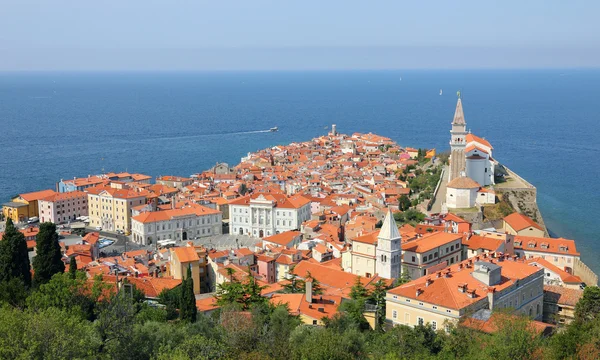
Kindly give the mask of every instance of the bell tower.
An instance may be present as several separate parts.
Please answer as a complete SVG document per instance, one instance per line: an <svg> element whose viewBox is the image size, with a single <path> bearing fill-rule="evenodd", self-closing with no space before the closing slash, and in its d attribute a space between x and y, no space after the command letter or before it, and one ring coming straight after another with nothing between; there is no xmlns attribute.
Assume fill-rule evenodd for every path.
<svg viewBox="0 0 600 360"><path fill-rule="evenodd" d="M450 165L448 181L449 182L460 176L461 172L465 171L466 163L465 151L466 145L466 123L464 117L460 92L457 92L458 98L455 112L453 122L452 122L450 146L451 150L450 159Z"/></svg>
<svg viewBox="0 0 600 360"><path fill-rule="evenodd" d="M401 258L401 236L393 216L389 208L378 236L378 240L376 250L376 271L379 276L388 279L395 279L400 276Z"/></svg>

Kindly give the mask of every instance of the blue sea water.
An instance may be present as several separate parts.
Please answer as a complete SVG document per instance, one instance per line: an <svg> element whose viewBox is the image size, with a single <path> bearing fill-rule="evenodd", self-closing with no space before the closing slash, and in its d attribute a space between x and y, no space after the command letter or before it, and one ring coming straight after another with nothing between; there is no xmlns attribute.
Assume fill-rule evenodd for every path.
<svg viewBox="0 0 600 360"><path fill-rule="evenodd" d="M472 132L492 142L495 157L538 187L538 202L547 225L554 235L575 239L585 262L600 274L600 193L597 188L600 169L600 112L598 107L600 70L483 70L475 71L242 72L192 73L0 73L0 202L17 193L53 187L58 180L108 171L140 172L155 176L168 174L185 176L204 170L220 160L236 164L247 152L278 144L307 140L328 132L323 128L334 123L342 133L372 132L391 137L402 145L448 149L450 123L454 112L457 90L461 90L467 124ZM279 126L279 133L257 132L274 126Z"/></svg>

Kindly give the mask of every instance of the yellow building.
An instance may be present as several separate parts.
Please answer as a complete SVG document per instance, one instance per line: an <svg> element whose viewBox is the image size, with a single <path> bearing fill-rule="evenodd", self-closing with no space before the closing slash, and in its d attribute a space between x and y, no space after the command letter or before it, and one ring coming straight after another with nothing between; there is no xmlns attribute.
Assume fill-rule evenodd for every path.
<svg viewBox="0 0 600 360"><path fill-rule="evenodd" d="M580 298L583 296L583 291L578 289L571 289L558 286L552 286L546 285L544 288L544 322L563 325L572 323L575 317L575 307Z"/></svg>
<svg viewBox="0 0 600 360"><path fill-rule="evenodd" d="M171 276L175 279L183 280L187 278L187 270L191 267L192 276L195 294L201 294L200 265L201 260L206 264L206 259L199 257L194 247L187 246L185 247L176 247L170 249L170 263L168 267L169 276ZM203 266L205 272L207 267Z"/></svg>
<svg viewBox="0 0 600 360"><path fill-rule="evenodd" d="M503 220L504 231L510 234L515 235L538 237L545 237L545 230L541 226L536 223L529 217L525 215L516 212L507 216Z"/></svg>
<svg viewBox="0 0 600 360"><path fill-rule="evenodd" d="M100 227L104 230L111 231L121 230L126 231L131 231L131 217L133 208L146 203L146 199L149 194L147 190L135 190L124 188L119 188L104 185L93 187L87 189L88 195L88 214L91 227Z"/></svg>
<svg viewBox="0 0 600 360"><path fill-rule="evenodd" d="M528 316L536 320L542 320L544 294L543 289L544 273L542 269L531 266L519 260L514 260L509 256L493 254L485 254L448 267L434 274L417 279L388 291L386 297L386 322L390 325L401 324L411 326L430 324L434 330L440 330L450 323L456 323L464 316L482 309L514 309L517 313Z"/></svg>
<svg viewBox="0 0 600 360"><path fill-rule="evenodd" d="M55 194L55 191L49 189L35 192L21 194L13 198L10 202L3 204L3 214L5 219L11 218L14 223L24 222L31 218L39 216L38 200Z"/></svg>
<svg viewBox="0 0 600 360"><path fill-rule="evenodd" d="M376 252L379 230L375 231L352 239L352 274L368 278L372 277L376 272Z"/></svg>

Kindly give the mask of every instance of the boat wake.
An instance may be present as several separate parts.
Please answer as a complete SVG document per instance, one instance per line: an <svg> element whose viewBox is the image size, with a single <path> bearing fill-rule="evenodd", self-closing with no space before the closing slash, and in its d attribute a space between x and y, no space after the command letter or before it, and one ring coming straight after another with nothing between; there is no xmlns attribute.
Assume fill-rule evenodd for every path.
<svg viewBox="0 0 600 360"><path fill-rule="evenodd" d="M268 129L266 130L256 130L246 131L226 132L222 132L208 133L189 135L179 135L159 137L148 138L137 140L140 142L146 142L168 140L175 140L190 139L206 137L221 136L225 136L240 135L249 134L268 133L273 131Z"/></svg>

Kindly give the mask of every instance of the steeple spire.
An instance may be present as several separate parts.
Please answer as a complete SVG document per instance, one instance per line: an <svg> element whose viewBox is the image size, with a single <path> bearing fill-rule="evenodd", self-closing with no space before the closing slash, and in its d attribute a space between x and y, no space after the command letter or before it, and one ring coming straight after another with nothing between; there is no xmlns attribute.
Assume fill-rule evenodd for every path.
<svg viewBox="0 0 600 360"><path fill-rule="evenodd" d="M397 227L395 220L391 211L388 207L388 211L386 215L379 234L378 238L388 240L399 239L401 236Z"/></svg>
<svg viewBox="0 0 600 360"><path fill-rule="evenodd" d="M458 125L466 125L464 117L464 113L463 111L462 104L460 96L460 92L459 95L458 99L454 116L453 123L451 124Z"/></svg>

